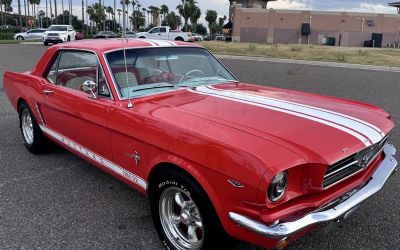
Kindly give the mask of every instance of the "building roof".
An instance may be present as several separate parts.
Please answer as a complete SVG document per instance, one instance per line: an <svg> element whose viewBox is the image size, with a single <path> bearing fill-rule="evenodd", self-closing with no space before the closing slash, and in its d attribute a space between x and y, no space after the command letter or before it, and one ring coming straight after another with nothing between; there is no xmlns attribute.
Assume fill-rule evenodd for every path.
<svg viewBox="0 0 400 250"><path fill-rule="evenodd" d="M390 6L399 8L400 6L400 2L395 2L387 4Z"/></svg>

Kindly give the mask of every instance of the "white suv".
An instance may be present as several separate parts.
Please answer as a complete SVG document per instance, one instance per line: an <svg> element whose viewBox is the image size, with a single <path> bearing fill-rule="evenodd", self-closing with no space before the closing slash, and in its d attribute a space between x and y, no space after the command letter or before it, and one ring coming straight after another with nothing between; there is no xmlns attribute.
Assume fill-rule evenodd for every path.
<svg viewBox="0 0 400 250"><path fill-rule="evenodd" d="M76 32L74 28L70 25L51 25L47 30L44 35L43 37L43 41L46 46L50 43L54 43L53 44L57 43L70 41L72 40L76 40Z"/></svg>

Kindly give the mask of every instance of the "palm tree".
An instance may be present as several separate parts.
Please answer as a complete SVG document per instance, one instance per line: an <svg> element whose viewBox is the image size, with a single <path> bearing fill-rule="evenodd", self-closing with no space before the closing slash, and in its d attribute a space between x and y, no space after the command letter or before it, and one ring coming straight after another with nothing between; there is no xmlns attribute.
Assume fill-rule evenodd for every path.
<svg viewBox="0 0 400 250"><path fill-rule="evenodd" d="M176 8L181 16L184 18L184 30L187 31L188 21L190 18L190 17L198 14L197 5L196 7L197 2L194 0L181 0L181 4L179 4Z"/></svg>
<svg viewBox="0 0 400 250"><path fill-rule="evenodd" d="M65 15L64 2L65 1L61 0L62 8L62 24L65 24Z"/></svg>
<svg viewBox="0 0 400 250"><path fill-rule="evenodd" d="M165 15L168 14L169 10L168 5L167 7L164 3L160 8L161 8L160 13L162 16L161 18L162 20L165 19Z"/></svg>
<svg viewBox="0 0 400 250"><path fill-rule="evenodd" d="M54 11L55 15L54 13L55 17L55 24L58 24L57 17L57 0L54 0Z"/></svg>
<svg viewBox="0 0 400 250"><path fill-rule="evenodd" d="M122 10L121 9L117 9L118 14L119 18L118 23L121 24L121 19L120 21L121 17L121 14Z"/></svg>
<svg viewBox="0 0 400 250"><path fill-rule="evenodd" d="M148 8L150 11L152 19L152 22L150 22L154 25L157 25L158 23L158 19L160 11L161 10L157 7L153 6L149 6Z"/></svg>
<svg viewBox="0 0 400 250"><path fill-rule="evenodd" d="M110 6L109 6L105 9L108 15L108 19L111 20L111 17L113 13L113 8Z"/></svg>
<svg viewBox="0 0 400 250"><path fill-rule="evenodd" d="M132 14L132 23L134 26L134 30L139 30L140 27L145 26L145 16L142 12L138 10L134 10Z"/></svg>
<svg viewBox="0 0 400 250"><path fill-rule="evenodd" d="M52 19L53 15L52 8L52 0L49 0L50 15L50 26L52 23Z"/></svg>
<svg viewBox="0 0 400 250"><path fill-rule="evenodd" d="M192 25L193 32L196 32L196 28L198 20L201 16L201 11L199 7L195 6L194 7L191 17L190 15L190 21Z"/></svg>
<svg viewBox="0 0 400 250"><path fill-rule="evenodd" d="M95 3L93 4L87 8L87 14L89 15L89 19L94 22L97 28L99 28L100 24L106 19L106 14L104 13L104 9L102 5L99 3Z"/></svg>
<svg viewBox="0 0 400 250"><path fill-rule="evenodd" d="M116 31L117 27L116 22L116 17L115 17L117 9L116 8L116 0L114 0L113 13L114 13L113 18L114 24L113 31L116 32L118 31Z"/></svg>
<svg viewBox="0 0 400 250"><path fill-rule="evenodd" d="M21 4L20 0L17 1L18 6L18 10L19 20L20 29L22 30L22 24L21 9Z"/></svg>

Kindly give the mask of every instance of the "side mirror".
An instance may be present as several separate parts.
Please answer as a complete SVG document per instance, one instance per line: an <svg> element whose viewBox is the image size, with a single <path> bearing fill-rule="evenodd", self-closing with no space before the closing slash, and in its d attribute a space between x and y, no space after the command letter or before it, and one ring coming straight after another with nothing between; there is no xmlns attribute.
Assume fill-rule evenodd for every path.
<svg viewBox="0 0 400 250"><path fill-rule="evenodd" d="M88 80L83 83L83 91L85 92L89 92L90 94L90 96L89 97L93 99L97 99L96 91L97 85L94 81Z"/></svg>

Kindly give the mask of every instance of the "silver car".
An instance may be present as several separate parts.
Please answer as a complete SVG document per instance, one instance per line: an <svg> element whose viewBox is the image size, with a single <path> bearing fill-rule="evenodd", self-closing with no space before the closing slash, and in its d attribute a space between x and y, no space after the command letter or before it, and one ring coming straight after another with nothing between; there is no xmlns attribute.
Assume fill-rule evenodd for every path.
<svg viewBox="0 0 400 250"><path fill-rule="evenodd" d="M32 29L28 31L20 33L15 34L14 37L15 40L42 40L44 33L46 30L47 29L43 29L39 28L40 29Z"/></svg>

